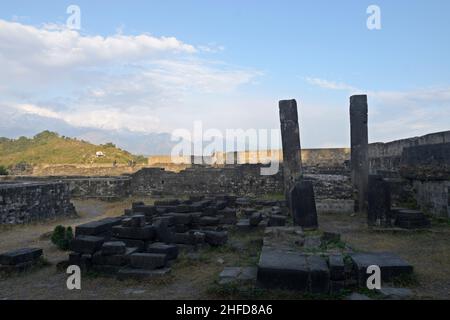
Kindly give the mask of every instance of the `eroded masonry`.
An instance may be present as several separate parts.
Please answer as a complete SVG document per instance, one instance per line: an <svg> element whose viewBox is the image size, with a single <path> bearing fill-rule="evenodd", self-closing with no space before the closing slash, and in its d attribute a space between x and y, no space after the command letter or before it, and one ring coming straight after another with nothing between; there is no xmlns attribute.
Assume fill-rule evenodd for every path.
<svg viewBox="0 0 450 320"><path fill-rule="evenodd" d="M366 95L350 97L351 149L301 150L297 104L295 100L280 101L279 107L283 146L280 170L272 175L261 175L261 168L269 166L266 162L255 164L251 153L233 153L234 164L221 165L214 161L209 165L201 165L195 156L191 165L178 172L170 171L158 166L142 168L134 173L108 177L64 176L39 177L33 176L8 177L0 183L0 224L19 224L61 215L75 214L70 198L94 198L108 200L118 200L134 196L153 198L152 203L136 202L119 216L76 226L75 237L70 244L69 265L78 265L84 270L93 270L123 279L160 277L169 273L181 250L194 251L207 247L224 246L229 242L230 232L247 233L257 229L265 231L257 265L226 267L220 275L220 284L238 281L250 281L267 288L291 289L314 294L338 293L345 289L365 286L368 276L367 267L375 265L380 267L383 281L391 281L398 277L410 276L414 271L414 266L395 254L388 252L356 252L342 242L339 233L321 231L319 214L323 212L334 214L357 214L365 217L369 228L380 230L408 230L412 232L430 227L430 216L450 218L450 131L386 143L368 144L368 107ZM31 264L43 253L37 249L25 249L0 255L0 268L15 269L23 268L23 263Z"/></svg>

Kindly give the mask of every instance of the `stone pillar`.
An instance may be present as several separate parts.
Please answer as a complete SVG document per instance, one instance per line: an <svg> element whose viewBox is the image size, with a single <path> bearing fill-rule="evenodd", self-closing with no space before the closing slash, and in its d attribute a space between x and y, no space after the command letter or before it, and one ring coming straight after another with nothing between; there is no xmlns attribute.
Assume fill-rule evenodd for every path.
<svg viewBox="0 0 450 320"><path fill-rule="evenodd" d="M301 167L301 157L300 153L301 149L300 142L300 137L298 119L297 104L295 100L284 100L279 102L279 108L281 127L282 144L283 154L283 167L284 179L285 193L289 198L289 192L296 180L300 177L302 172Z"/></svg>
<svg viewBox="0 0 450 320"><path fill-rule="evenodd" d="M379 175L369 175L368 194L368 226L377 226L390 227L392 223L391 218L391 198L390 187L388 183Z"/></svg>
<svg viewBox="0 0 450 320"><path fill-rule="evenodd" d="M367 95L356 95L351 97L350 98L350 114L351 136L351 173L352 183L357 192L355 210L358 212L367 212L368 190L368 177L369 173L368 150L368 112Z"/></svg>
<svg viewBox="0 0 450 320"><path fill-rule="evenodd" d="M290 192L290 207L292 211L294 225L300 226L306 229L318 229L318 222L314 192L313 185L311 181L302 180L296 182Z"/></svg>

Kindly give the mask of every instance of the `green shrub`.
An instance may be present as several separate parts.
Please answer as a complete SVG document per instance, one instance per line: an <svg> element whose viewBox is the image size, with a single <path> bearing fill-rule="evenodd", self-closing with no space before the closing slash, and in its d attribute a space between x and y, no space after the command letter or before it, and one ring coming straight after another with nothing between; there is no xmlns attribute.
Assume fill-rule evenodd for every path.
<svg viewBox="0 0 450 320"><path fill-rule="evenodd" d="M61 250L67 251L69 248L70 243L73 238L73 231L71 227L66 228L63 226L60 225L56 226L51 237L51 242L54 244Z"/></svg>
<svg viewBox="0 0 450 320"><path fill-rule="evenodd" d="M4 166L0 166L0 176L4 176L8 175L8 171L7 170Z"/></svg>

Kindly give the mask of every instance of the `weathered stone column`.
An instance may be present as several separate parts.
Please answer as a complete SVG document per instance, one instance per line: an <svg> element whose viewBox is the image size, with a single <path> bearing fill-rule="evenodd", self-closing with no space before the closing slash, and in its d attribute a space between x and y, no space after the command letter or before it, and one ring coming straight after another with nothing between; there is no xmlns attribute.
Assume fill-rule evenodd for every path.
<svg viewBox="0 0 450 320"><path fill-rule="evenodd" d="M368 112L367 95L356 95L351 97L350 98L350 114L351 136L351 173L352 183L357 192L355 207L356 212L367 212L368 190L368 177L369 173L368 150Z"/></svg>
<svg viewBox="0 0 450 320"><path fill-rule="evenodd" d="M301 159L300 150L301 152L297 105L296 100L284 100L279 102L279 108L281 127L282 144L283 154L283 168L284 178L285 194L288 196L290 190L293 186L295 181L302 175L301 164Z"/></svg>
<svg viewBox="0 0 450 320"><path fill-rule="evenodd" d="M388 183L383 179L381 175L369 175L368 194L368 226L376 226L391 227L391 196L390 187Z"/></svg>
<svg viewBox="0 0 450 320"><path fill-rule="evenodd" d="M294 225L300 226L306 229L318 229L318 221L314 191L312 181L302 180L296 182L294 186L290 192L290 207L292 211Z"/></svg>

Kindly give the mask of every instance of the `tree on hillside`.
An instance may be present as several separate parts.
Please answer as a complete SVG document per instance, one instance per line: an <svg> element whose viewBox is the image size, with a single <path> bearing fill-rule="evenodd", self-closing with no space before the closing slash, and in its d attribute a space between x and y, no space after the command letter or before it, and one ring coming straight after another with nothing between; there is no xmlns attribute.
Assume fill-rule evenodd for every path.
<svg viewBox="0 0 450 320"><path fill-rule="evenodd" d="M6 168L5 167L0 165L0 176L4 176L8 175L8 172Z"/></svg>

